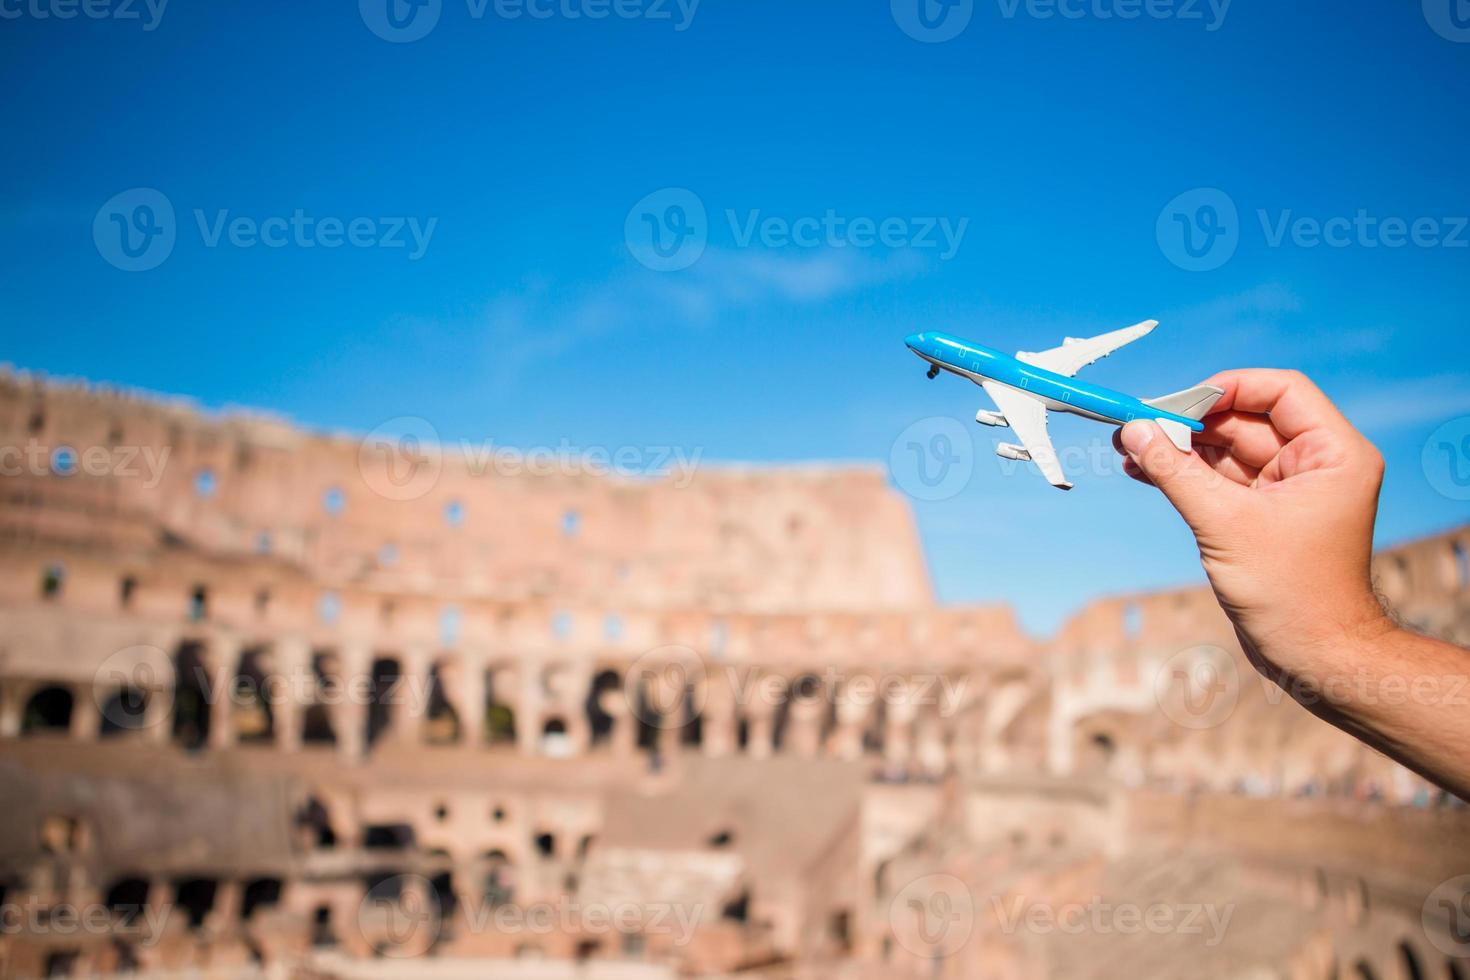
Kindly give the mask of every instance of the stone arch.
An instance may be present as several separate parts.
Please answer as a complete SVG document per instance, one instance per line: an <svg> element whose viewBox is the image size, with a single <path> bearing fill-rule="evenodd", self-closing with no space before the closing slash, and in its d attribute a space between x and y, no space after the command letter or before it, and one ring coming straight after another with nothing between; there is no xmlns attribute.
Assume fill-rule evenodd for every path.
<svg viewBox="0 0 1470 980"><path fill-rule="evenodd" d="M249 647L241 652L231 683L232 726L240 743L269 743L275 741L276 733L275 712L270 702L272 669L271 654L266 646Z"/></svg>
<svg viewBox="0 0 1470 980"><path fill-rule="evenodd" d="M1426 980L1419 958L1409 941L1406 939L1399 942L1397 947L1401 968L1401 973L1403 980Z"/></svg>
<svg viewBox="0 0 1470 980"><path fill-rule="evenodd" d="M513 863L503 850L495 849L486 853L483 858L483 888L482 893L487 906L491 908L512 903L514 899L515 876Z"/></svg>
<svg viewBox="0 0 1470 980"><path fill-rule="evenodd" d="M330 809L314 794L308 798L297 812L296 825L308 839L310 846L321 849L336 848L339 836L333 824Z"/></svg>
<svg viewBox="0 0 1470 980"><path fill-rule="evenodd" d="M124 685L112 693L103 704L99 726L99 738L111 738L142 730L146 725L146 714L150 693L132 685Z"/></svg>
<svg viewBox="0 0 1470 980"><path fill-rule="evenodd" d="M518 734L515 704L518 678L514 667L505 665L487 667L485 674L485 716L484 727L486 741L490 744L515 744Z"/></svg>
<svg viewBox="0 0 1470 980"><path fill-rule="evenodd" d="M610 697L622 698L623 680L615 669L608 668L597 673L589 686L585 707L587 718L590 746L596 746L611 742L619 719L615 714L606 710L606 699Z"/></svg>
<svg viewBox="0 0 1470 980"><path fill-rule="evenodd" d="M212 701L206 649L203 644L196 641L183 641L177 648L174 657L175 674L172 737L186 749L198 749L207 744L212 720Z"/></svg>
<svg viewBox="0 0 1470 980"><path fill-rule="evenodd" d="M21 735L49 734L64 734L69 732L75 706L73 693L63 685L46 685L35 691L26 702L22 714Z"/></svg>
<svg viewBox="0 0 1470 980"><path fill-rule="evenodd" d="M463 725L454 696L457 692L460 665L455 657L446 655L438 659L431 665L428 680L428 696L424 727L424 740L431 745L457 744L462 738Z"/></svg>
<svg viewBox="0 0 1470 980"><path fill-rule="evenodd" d="M316 650L311 655L311 673L314 689L314 696L302 713L302 743L307 744L335 745L339 741L334 717L333 705L324 702L334 700L341 677L341 669L338 655L330 650Z"/></svg>
<svg viewBox="0 0 1470 980"><path fill-rule="evenodd" d="M369 684L370 696L365 719L365 747L371 750L381 738L389 733L395 721L395 704L402 674L401 661L394 655L379 655L372 660L369 672Z"/></svg>
<svg viewBox="0 0 1470 980"><path fill-rule="evenodd" d="M175 882L174 893L175 905L186 913L188 928L193 931L201 929L214 906L219 883L214 878L185 878Z"/></svg>
<svg viewBox="0 0 1470 980"><path fill-rule="evenodd" d="M540 739L540 749L542 754L554 758L564 758L572 754L572 746L566 721L560 715L552 715L544 719Z"/></svg>
<svg viewBox="0 0 1470 980"><path fill-rule="evenodd" d="M115 880L108 888L105 894L104 903L119 926L131 926L141 917L149 897L150 885L147 879L137 876L127 876Z"/></svg>
<svg viewBox="0 0 1470 980"><path fill-rule="evenodd" d="M283 882L280 878L265 877L248 880L244 887L239 914L241 921L249 921L259 910L276 907L280 904L283 888Z"/></svg>

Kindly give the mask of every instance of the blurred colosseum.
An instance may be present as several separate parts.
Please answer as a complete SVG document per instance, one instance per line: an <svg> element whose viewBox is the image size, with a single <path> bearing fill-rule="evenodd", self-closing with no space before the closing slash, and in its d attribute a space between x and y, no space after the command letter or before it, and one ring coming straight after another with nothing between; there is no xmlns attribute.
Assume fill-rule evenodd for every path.
<svg viewBox="0 0 1470 980"><path fill-rule="evenodd" d="M539 978L1020 978L1039 977L1470 978L1470 820L1464 805L1321 722L1254 674L1205 588L1100 599L1045 639L1025 635L1006 605L937 606L908 506L875 468L703 467L685 477L604 475L576 460L472 459L402 432L378 439L307 433L267 415L202 413L185 403L10 372L0 375L0 897L0 976ZM1407 624L1463 643L1470 639L1470 526L1382 552L1376 570L1384 597ZM1466 678L1413 678L1382 696L1460 698L1470 711Z"/></svg>

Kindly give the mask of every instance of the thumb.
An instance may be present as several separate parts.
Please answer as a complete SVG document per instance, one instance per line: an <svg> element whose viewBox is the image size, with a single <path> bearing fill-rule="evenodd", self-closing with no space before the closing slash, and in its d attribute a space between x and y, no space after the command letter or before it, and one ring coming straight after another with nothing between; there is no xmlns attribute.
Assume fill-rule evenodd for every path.
<svg viewBox="0 0 1470 980"><path fill-rule="evenodd" d="M1149 481L1159 488L1191 527L1197 532L1207 528L1210 522L1240 487L1216 471L1195 453L1178 449L1154 421L1141 421L1128 422L1121 431L1120 440L1129 457Z"/></svg>

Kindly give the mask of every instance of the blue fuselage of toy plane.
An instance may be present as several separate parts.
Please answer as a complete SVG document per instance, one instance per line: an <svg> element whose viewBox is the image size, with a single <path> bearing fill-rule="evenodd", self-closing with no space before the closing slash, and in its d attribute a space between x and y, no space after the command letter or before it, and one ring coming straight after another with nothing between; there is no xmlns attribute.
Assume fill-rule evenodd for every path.
<svg viewBox="0 0 1470 980"><path fill-rule="evenodd" d="M916 354L936 367L955 373L976 382L991 380L1039 399L1050 409L1120 425L1136 419L1169 419L1199 433L1205 429L1203 422L1155 408L1132 396L1031 365L994 349L969 342L943 332L927 331L908 336L904 341Z"/></svg>

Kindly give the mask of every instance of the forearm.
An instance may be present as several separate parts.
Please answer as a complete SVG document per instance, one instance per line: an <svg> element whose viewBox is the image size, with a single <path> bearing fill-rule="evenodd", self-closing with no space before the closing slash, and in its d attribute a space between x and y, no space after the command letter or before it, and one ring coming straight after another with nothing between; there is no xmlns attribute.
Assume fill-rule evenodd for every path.
<svg viewBox="0 0 1470 980"><path fill-rule="evenodd" d="M1470 800L1470 651L1396 626L1350 641L1331 666L1283 679L1290 694L1314 713L1465 800Z"/></svg>

